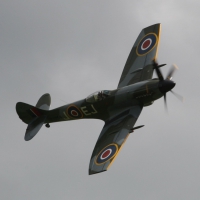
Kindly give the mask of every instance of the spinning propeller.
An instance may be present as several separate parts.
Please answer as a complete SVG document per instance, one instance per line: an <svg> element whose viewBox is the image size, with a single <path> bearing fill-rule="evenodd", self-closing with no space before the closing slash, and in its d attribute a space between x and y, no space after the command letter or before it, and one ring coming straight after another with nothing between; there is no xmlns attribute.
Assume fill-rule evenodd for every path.
<svg viewBox="0 0 200 200"><path fill-rule="evenodd" d="M159 68L166 65L167 64L158 65L158 64L154 59L153 61L153 66L156 71L157 76L160 81L159 83L159 87L160 91L164 94L164 97L165 107L167 111L167 106L166 93L169 91L173 93L179 100L183 101L183 97L180 95L172 91L172 87L173 89L176 84L176 83L173 82L172 79L174 72L179 68L175 65L173 65L168 74L166 77L166 79L164 79L161 71Z"/></svg>

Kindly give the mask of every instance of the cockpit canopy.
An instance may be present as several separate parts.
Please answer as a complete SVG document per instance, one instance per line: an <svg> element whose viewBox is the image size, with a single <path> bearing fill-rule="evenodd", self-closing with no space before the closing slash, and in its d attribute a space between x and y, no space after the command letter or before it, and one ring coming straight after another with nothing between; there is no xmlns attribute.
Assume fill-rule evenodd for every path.
<svg viewBox="0 0 200 200"><path fill-rule="evenodd" d="M110 96L110 91L108 90L101 90L103 91L98 91L93 93L86 98L86 102L92 103L95 102L103 100L108 97Z"/></svg>

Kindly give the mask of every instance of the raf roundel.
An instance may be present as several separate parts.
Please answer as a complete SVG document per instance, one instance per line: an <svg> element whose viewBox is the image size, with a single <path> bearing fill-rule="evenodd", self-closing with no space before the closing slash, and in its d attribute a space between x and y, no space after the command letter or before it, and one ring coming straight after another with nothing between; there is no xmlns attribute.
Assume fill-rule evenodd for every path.
<svg viewBox="0 0 200 200"><path fill-rule="evenodd" d="M137 54L140 56L144 55L151 51L155 46L157 43L157 38L156 34L152 33L145 35L139 43L136 50Z"/></svg>
<svg viewBox="0 0 200 200"><path fill-rule="evenodd" d="M96 159L96 164L99 165L100 165L106 162L115 156L118 150L118 146L115 144L111 144L107 146L101 150Z"/></svg>
<svg viewBox="0 0 200 200"><path fill-rule="evenodd" d="M73 105L71 107L70 105L67 109L67 111L66 111L69 116L75 119L79 119L83 117L83 115L79 108Z"/></svg>

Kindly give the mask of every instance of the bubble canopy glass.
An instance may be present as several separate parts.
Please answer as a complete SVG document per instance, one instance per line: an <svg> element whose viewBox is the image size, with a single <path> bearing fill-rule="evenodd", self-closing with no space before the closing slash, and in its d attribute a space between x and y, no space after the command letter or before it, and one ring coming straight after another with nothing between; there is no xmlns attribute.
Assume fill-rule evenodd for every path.
<svg viewBox="0 0 200 200"><path fill-rule="evenodd" d="M95 102L100 101L108 97L109 95L110 97L110 91L108 90L101 90L103 91L98 91L91 94L86 98L86 102L92 103Z"/></svg>

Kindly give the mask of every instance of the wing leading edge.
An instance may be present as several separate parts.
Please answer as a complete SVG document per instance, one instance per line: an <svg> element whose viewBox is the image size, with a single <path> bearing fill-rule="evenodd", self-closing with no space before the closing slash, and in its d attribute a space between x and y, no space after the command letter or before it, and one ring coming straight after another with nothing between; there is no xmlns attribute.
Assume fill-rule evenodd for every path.
<svg viewBox="0 0 200 200"><path fill-rule="evenodd" d="M98 139L92 154L89 167L89 175L90 175L102 172L107 170L117 156L123 145L128 137L130 133L130 129L133 127L137 120L141 112L143 107L138 105L137 105L128 109L128 108L123 111L124 112L119 113L115 116L106 122L104 126Z"/></svg>
<svg viewBox="0 0 200 200"><path fill-rule="evenodd" d="M127 60L120 79L118 86L118 88L126 86L141 81L147 80L152 78L153 72L152 59L156 59L160 36L161 24L157 24L150 26L143 29L140 33L131 51Z"/></svg>

